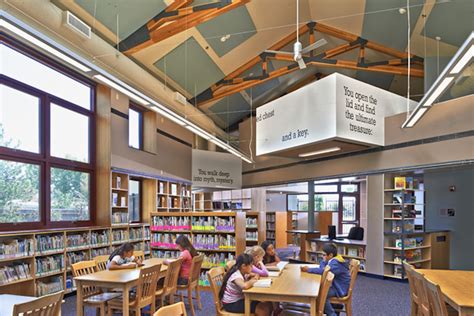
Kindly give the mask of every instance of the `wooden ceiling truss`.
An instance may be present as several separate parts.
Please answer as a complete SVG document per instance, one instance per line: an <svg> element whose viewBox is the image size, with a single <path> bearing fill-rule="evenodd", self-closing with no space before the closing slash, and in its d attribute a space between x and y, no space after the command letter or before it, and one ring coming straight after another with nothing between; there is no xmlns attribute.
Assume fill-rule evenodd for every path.
<svg viewBox="0 0 474 316"><path fill-rule="evenodd" d="M174 0L169 6L125 39L119 43L119 50L129 55L140 51L152 45L216 17L232 10L251 1L249 0L221 0L214 2L193 6L189 6L194 0Z"/></svg>
<svg viewBox="0 0 474 316"><path fill-rule="evenodd" d="M313 51L303 57L307 66L327 67L383 73L397 75L408 75L408 54L365 39L345 31L321 23L311 22L299 28L300 35L309 33L309 44L315 43L315 31L347 42L316 55ZM264 52L250 60L197 96L189 100L190 104L204 105L268 81L300 69L291 55ZM423 58L411 54L411 66L410 75L414 77L424 77ZM267 49L270 50L279 50L292 43L296 40L296 30ZM366 48L392 57L386 60L373 62L366 62L365 57ZM268 72L268 60L277 60L291 62L291 64ZM344 60L335 58L345 53L359 48L358 60ZM244 73L256 65L260 65L261 73L243 76Z"/></svg>

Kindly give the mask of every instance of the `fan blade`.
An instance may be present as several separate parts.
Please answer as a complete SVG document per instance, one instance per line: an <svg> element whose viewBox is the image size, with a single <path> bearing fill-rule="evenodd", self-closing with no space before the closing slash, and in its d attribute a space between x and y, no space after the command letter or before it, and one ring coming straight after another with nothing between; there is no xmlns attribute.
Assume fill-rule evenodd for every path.
<svg viewBox="0 0 474 316"><path fill-rule="evenodd" d="M280 51L270 50L266 50L263 52L268 53L280 54L287 55L293 55L293 52Z"/></svg>
<svg viewBox="0 0 474 316"><path fill-rule="evenodd" d="M305 62L303 58L301 58L297 60L297 62L299 66L300 69L305 69L306 67L306 66Z"/></svg>
<svg viewBox="0 0 474 316"><path fill-rule="evenodd" d="M304 54L305 54L309 52L326 44L327 44L327 41L324 39L320 39L314 43L304 48L301 53Z"/></svg>

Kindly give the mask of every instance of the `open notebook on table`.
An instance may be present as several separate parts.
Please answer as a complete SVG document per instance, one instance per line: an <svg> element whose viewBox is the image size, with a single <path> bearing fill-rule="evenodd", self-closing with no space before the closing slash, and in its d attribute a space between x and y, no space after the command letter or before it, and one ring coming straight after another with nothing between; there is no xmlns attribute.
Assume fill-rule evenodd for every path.
<svg viewBox="0 0 474 316"><path fill-rule="evenodd" d="M270 271L277 271L281 272L289 262L285 261L280 261L277 265L273 266L266 266L267 270Z"/></svg>
<svg viewBox="0 0 474 316"><path fill-rule="evenodd" d="M272 283L272 279L268 278L264 279L261 279L254 283L253 285L254 287L263 288L268 288L270 287Z"/></svg>

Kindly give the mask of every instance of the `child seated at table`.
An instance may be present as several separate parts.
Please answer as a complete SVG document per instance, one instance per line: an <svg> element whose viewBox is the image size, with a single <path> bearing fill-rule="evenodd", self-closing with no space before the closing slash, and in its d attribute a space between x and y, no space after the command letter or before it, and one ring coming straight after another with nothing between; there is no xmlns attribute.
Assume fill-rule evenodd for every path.
<svg viewBox="0 0 474 316"><path fill-rule="evenodd" d="M253 258L248 254L245 253L238 256L234 265L229 269L224 277L219 293L219 297L223 304L223 308L228 312L235 313L244 313L245 309L245 303L243 291L251 288L255 282L259 279L258 275L252 272ZM267 316L271 314L272 310L272 305L268 303L253 301L251 303L251 312L258 316Z"/></svg>
<svg viewBox="0 0 474 316"><path fill-rule="evenodd" d="M130 243L125 243L113 251L108 260L107 265L107 270L131 269L135 268L144 264L141 261L133 256L134 246Z"/></svg>
<svg viewBox="0 0 474 316"><path fill-rule="evenodd" d="M332 243L327 243L323 245L323 260L318 268L310 268L306 266L301 267L301 271L318 274L322 274L326 266L330 266L330 270L334 275L334 279L328 293L324 310L324 313L330 316L335 316L336 314L334 308L329 301L331 297L343 297L347 295L351 279L348 261L347 263L342 256L337 254L337 246Z"/></svg>
<svg viewBox="0 0 474 316"><path fill-rule="evenodd" d="M179 273L178 282L179 285L187 285L190 273L192 263L192 259L196 256L198 256L198 253L192 244L187 237L183 235L179 235L175 242L180 252L179 258L183 259L182 260L181 268ZM164 264L168 265L170 262L170 260L164 260Z"/></svg>
<svg viewBox="0 0 474 316"><path fill-rule="evenodd" d="M267 241L262 242L261 246L265 252L265 254L263 258L263 263L267 266L274 266L278 264L281 261L277 254L273 245L271 241L265 240Z"/></svg>
<svg viewBox="0 0 474 316"><path fill-rule="evenodd" d="M246 253L250 255L252 257L253 261L252 268L251 272L258 274L260 276L264 277L268 277L268 271L265 266L263 262L263 258L265 254L265 252L262 247L258 246L253 246L253 247L247 250Z"/></svg>

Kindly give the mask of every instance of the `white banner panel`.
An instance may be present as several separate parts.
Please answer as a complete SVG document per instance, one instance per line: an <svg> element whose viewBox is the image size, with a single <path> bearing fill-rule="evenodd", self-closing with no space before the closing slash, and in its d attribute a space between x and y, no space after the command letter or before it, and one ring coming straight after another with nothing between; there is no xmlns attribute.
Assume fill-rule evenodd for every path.
<svg viewBox="0 0 474 316"><path fill-rule="evenodd" d="M237 189L241 188L242 182L242 160L234 155L230 154L192 149L192 185L197 187L216 188L233 188Z"/></svg>
<svg viewBox="0 0 474 316"><path fill-rule="evenodd" d="M256 152L257 156L324 141L337 139L346 141L374 146L384 146L384 121L386 109L398 109L406 105L406 98L343 75L335 73L325 78L317 81L283 97L257 108L256 139Z"/></svg>

